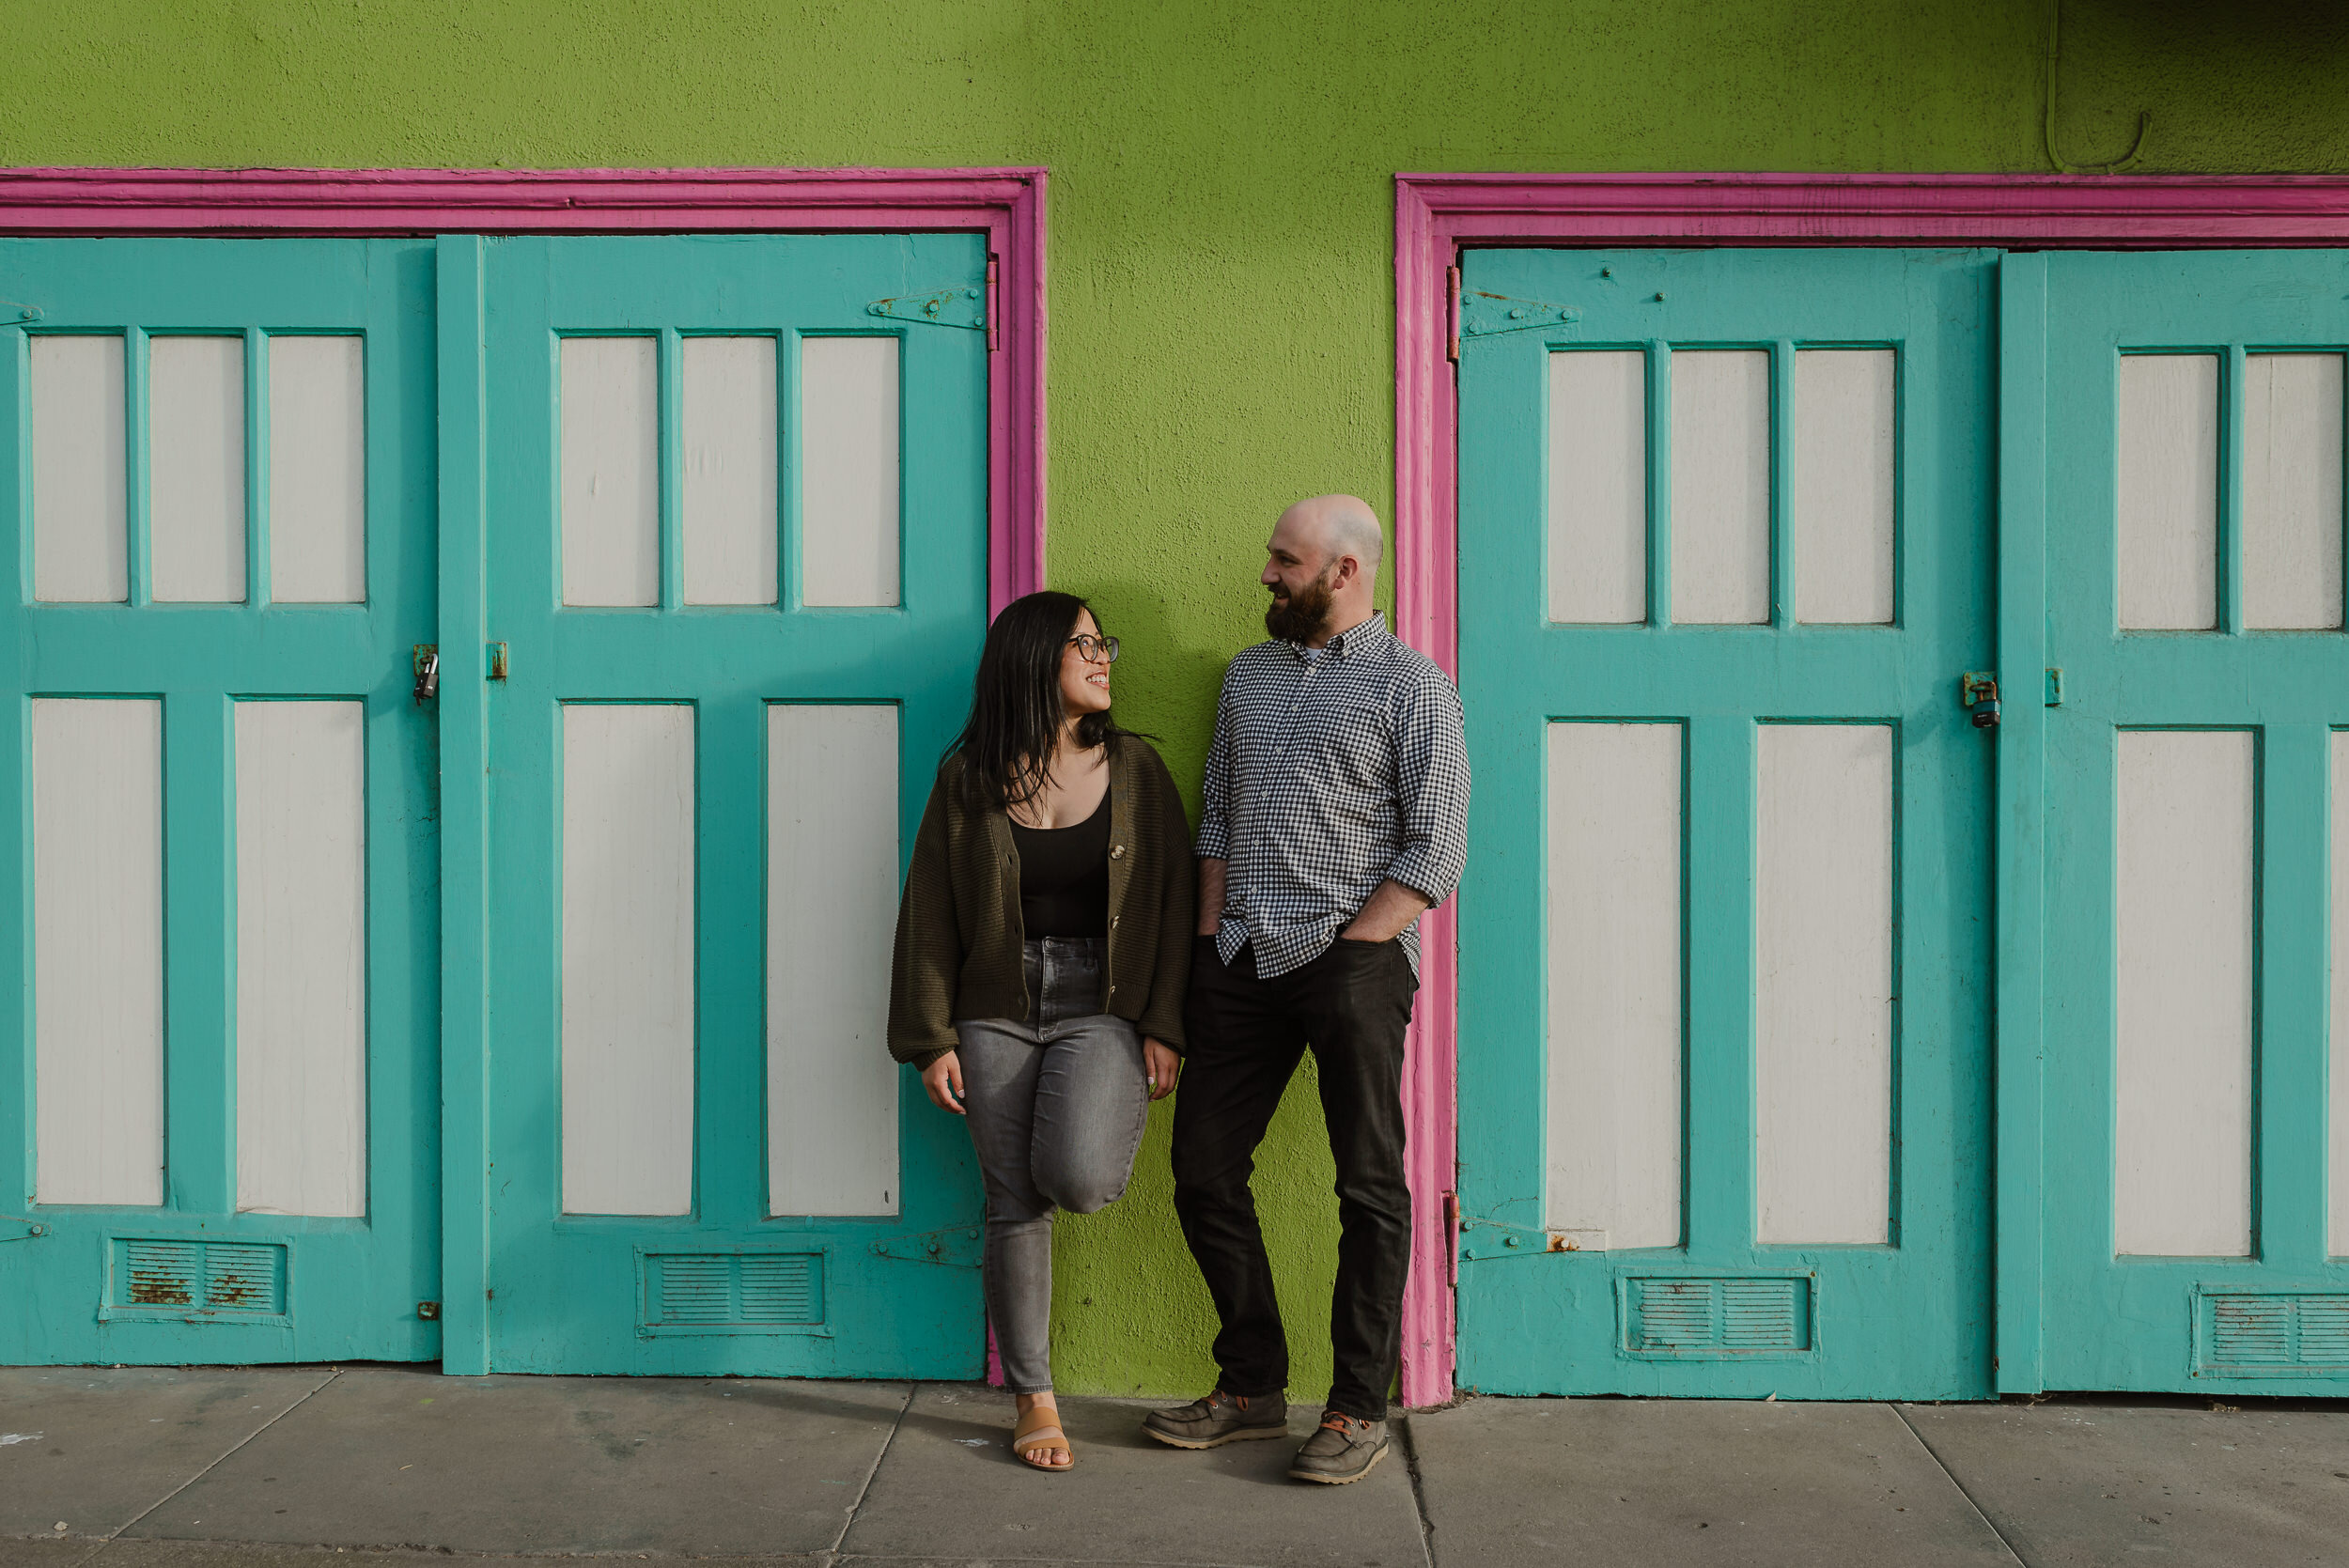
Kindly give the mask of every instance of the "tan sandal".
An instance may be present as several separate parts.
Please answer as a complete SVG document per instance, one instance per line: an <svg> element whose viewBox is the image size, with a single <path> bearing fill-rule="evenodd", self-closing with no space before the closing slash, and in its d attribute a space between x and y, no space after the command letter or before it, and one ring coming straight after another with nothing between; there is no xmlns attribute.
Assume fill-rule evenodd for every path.
<svg viewBox="0 0 2349 1568"><path fill-rule="evenodd" d="M1077 1458L1066 1433L1058 1424L1056 1408L1036 1406L1018 1417L1010 1445L1013 1452L1026 1467L1045 1473L1063 1473L1074 1467ZM1069 1464L1060 1466L1036 1462L1028 1456L1039 1451L1061 1449L1069 1453ZM1039 1436L1050 1432L1050 1436Z"/></svg>

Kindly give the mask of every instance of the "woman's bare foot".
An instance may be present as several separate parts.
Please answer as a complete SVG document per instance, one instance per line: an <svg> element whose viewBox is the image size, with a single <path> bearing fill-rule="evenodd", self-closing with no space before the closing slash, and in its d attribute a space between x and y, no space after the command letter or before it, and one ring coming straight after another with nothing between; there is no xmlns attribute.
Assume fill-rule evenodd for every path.
<svg viewBox="0 0 2349 1568"><path fill-rule="evenodd" d="M1066 1445L1066 1434L1057 1425L1038 1427L1029 1435L1031 1438L1041 1433L1049 1433L1061 1438L1061 1444L1033 1444L1019 1455L1023 1462L1038 1469L1055 1470L1068 1468L1073 1463L1073 1454ZM1050 1392L1016 1395L1016 1415L1022 1417L1037 1407L1057 1414L1056 1397Z"/></svg>

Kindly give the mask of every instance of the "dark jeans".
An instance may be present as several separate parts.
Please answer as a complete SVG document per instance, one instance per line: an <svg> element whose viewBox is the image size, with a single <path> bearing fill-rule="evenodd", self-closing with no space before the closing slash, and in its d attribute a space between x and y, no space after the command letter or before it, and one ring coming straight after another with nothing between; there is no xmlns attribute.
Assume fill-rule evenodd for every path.
<svg viewBox="0 0 2349 1568"><path fill-rule="evenodd" d="M1174 1205L1222 1325L1212 1348L1226 1392L1254 1397L1284 1391L1289 1373L1287 1343L1249 1183L1256 1149L1305 1048L1315 1053L1325 1121L1336 1163L1341 1237L1330 1323L1334 1371L1328 1406L1356 1419L1383 1420L1397 1364L1411 1224L1400 1092L1406 1031L1417 981L1400 943L1340 941L1303 967L1268 980L1257 977L1252 948L1244 947L1228 967L1218 960L1210 938L1196 942L1186 1017L1188 1048L1174 1124Z"/></svg>

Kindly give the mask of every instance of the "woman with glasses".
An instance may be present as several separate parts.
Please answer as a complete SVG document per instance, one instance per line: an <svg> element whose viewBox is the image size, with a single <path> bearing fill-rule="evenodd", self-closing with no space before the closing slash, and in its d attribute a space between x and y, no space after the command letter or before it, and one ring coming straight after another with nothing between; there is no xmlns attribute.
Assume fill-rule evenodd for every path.
<svg viewBox="0 0 2349 1568"><path fill-rule="evenodd" d="M1050 1365L1051 1212L1093 1213L1123 1194L1151 1101L1175 1086L1196 894L1189 826L1173 779L1152 745L1112 721L1110 674L1119 651L1081 598L1043 591L1014 601L995 618L983 647L969 720L942 763L918 832L897 922L888 1037L894 1057L917 1065L932 1102L967 1120L988 1194L984 1287L1006 1380L1019 1409L1011 1447L1029 1467L1058 1474L1074 1466L1073 1449L1058 1422Z"/></svg>

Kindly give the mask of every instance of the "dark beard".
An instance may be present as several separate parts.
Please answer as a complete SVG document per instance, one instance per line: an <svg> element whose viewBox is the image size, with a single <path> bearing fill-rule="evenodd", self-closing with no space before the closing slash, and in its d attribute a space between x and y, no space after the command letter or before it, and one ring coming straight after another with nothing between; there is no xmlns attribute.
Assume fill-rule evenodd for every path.
<svg viewBox="0 0 2349 1568"><path fill-rule="evenodd" d="M1270 636L1278 640L1304 644L1327 630L1334 599L1327 571L1289 597L1284 607L1278 599L1268 607L1264 622Z"/></svg>

